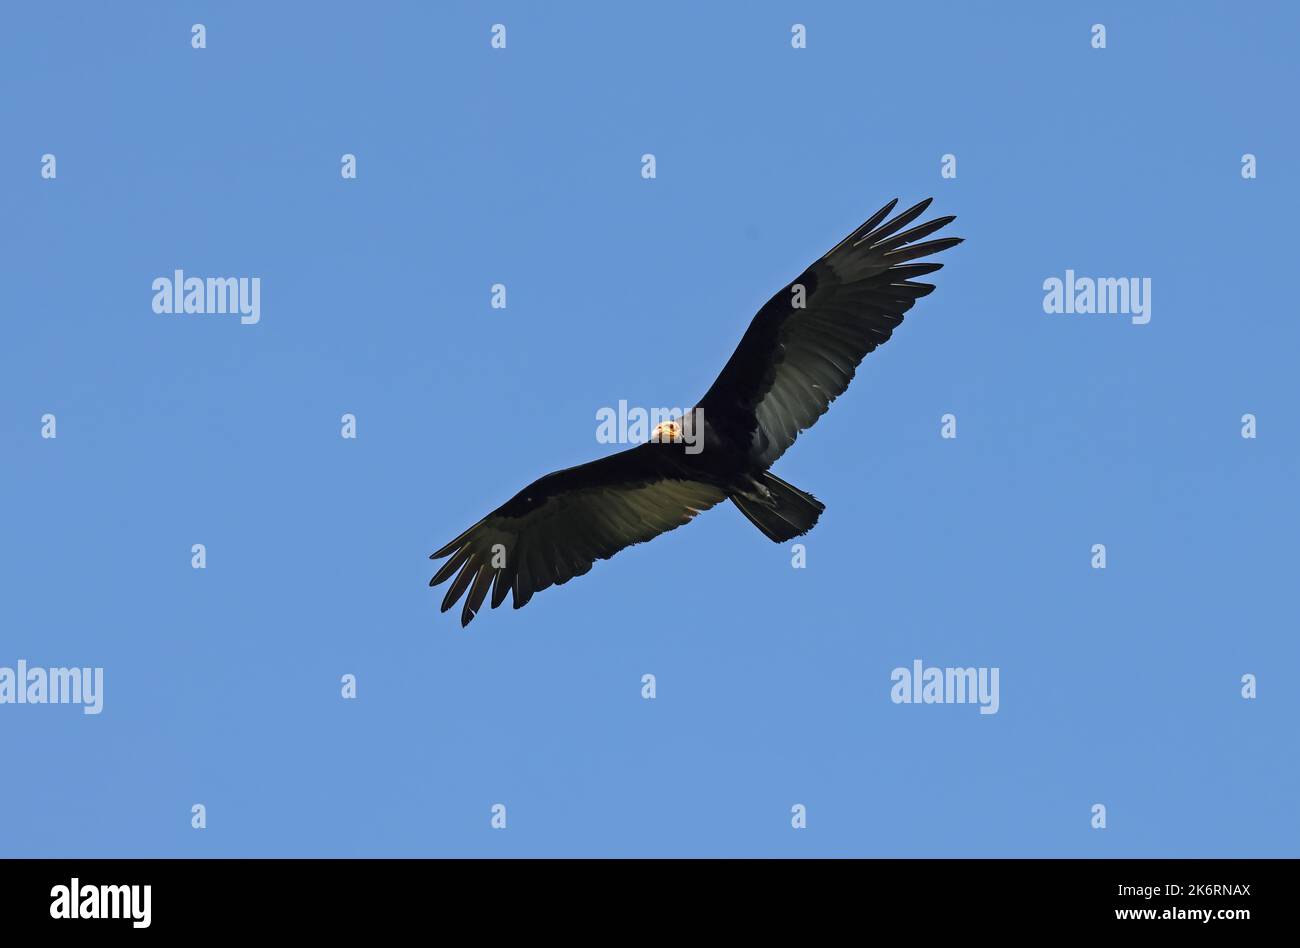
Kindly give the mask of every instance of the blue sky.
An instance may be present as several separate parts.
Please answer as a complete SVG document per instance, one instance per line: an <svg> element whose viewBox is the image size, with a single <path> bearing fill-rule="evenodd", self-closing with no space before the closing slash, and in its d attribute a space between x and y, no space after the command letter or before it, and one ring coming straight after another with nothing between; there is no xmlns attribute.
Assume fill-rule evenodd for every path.
<svg viewBox="0 0 1300 948"><path fill-rule="evenodd" d="M1299 324L1290 292L1297 133L1289 114L1299 13L1289 4L782 4L147 4L8 5L0 32L0 250L5 261L6 344L0 348L1 664L103 666L104 709L0 704L0 855L121 856L463 855L1296 856L1300 834L1295 564ZM966 239L888 345L868 357L850 390L774 469L827 504L801 569L727 505L514 611L485 612L466 630L438 611L428 554L538 475L600 456L594 413L605 405L686 406L706 391L758 306L888 199L930 197ZM191 275L260 277L261 322L153 313L151 281L180 267ZM891 670L914 662L1000 669L1000 709L891 703ZM1043 281L1065 274L1151 278L1152 320L1043 313ZM489 48L492 24L507 25L506 49ZM358 438L339 437L343 413L356 415ZM940 438L942 414L957 416L957 439ZM807 25L807 49L791 49L793 23ZM1258 675L1258 698L1242 699L1242 675ZM507 309L488 305L496 282L508 286ZM340 177L341 155L357 156L356 180ZM190 47L193 23L207 26L207 49ZM191 569L192 544L206 545L207 569ZM1107 568L1090 568L1094 543L1107 545ZM357 699L340 697L342 675L356 675ZM656 155L657 178L641 178L642 154ZM57 178L41 178L42 154L56 155ZM1244 413L1257 415L1258 437L1240 436ZM791 828L792 805L807 807L807 829ZM207 807L207 829L191 828L193 804Z"/></svg>

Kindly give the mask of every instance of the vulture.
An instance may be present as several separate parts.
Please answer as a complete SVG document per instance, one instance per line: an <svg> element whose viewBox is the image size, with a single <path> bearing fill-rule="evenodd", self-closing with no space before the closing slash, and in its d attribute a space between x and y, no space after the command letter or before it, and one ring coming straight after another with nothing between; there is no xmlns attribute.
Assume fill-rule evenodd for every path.
<svg viewBox="0 0 1300 948"><path fill-rule="evenodd" d="M525 606L537 592L587 573L594 563L687 523L701 512L729 499L764 536L780 544L812 529L825 507L812 495L782 480L769 469L847 388L862 358L889 339L916 300L931 293L935 285L920 280L943 266L926 258L961 243L961 237L925 239L956 219L947 215L910 227L932 202L929 198L890 218L898 199L887 204L774 295L755 315L720 375L691 412L656 426L648 440L619 453L542 476L429 557L444 560L429 586L453 580L440 605L444 613L464 597L460 624L468 626L490 594L494 609L511 593L515 610Z"/></svg>

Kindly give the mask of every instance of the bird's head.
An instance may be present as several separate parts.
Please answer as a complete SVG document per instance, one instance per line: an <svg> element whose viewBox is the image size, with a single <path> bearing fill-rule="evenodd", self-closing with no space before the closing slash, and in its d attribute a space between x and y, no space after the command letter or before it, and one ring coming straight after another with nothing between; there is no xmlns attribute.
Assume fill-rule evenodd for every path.
<svg viewBox="0 0 1300 948"><path fill-rule="evenodd" d="M682 435L682 429L680 424L675 421L666 421L656 425L651 435L651 440L655 442L666 442L673 443L681 441Z"/></svg>

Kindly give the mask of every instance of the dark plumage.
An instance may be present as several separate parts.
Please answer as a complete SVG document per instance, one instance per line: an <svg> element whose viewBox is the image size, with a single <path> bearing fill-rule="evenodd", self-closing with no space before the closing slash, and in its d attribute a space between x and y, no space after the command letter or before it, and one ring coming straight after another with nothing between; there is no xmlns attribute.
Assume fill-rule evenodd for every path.
<svg viewBox="0 0 1300 948"><path fill-rule="evenodd" d="M433 559L447 558L430 582L431 587L455 577L441 605L446 612L465 594L460 622L469 624L490 592L493 609L512 591L514 609L524 606L536 592L586 573L594 562L684 524L700 512L728 499L771 540L782 543L813 528L825 505L768 471L804 429L810 427L848 386L860 361L891 335L918 298L928 295L935 286L915 280L942 268L938 262L912 262L960 244L961 238L924 239L955 219L945 216L904 230L931 204L928 199L886 221L897 200L889 203L774 296L757 313L722 372L696 408L703 413L702 450L689 454L680 440L651 441L610 456L541 477L434 554ZM803 289L803 309L795 306L799 287Z"/></svg>

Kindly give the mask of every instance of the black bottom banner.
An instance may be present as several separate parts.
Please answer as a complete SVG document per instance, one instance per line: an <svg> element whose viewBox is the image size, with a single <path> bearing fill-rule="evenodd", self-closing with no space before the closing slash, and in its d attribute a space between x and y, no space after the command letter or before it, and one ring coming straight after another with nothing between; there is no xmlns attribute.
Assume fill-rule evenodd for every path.
<svg viewBox="0 0 1300 948"><path fill-rule="evenodd" d="M557 926L576 932L588 926L611 934L682 923L737 932L782 920L801 926L852 924L858 931L921 923L926 932L1096 928L1179 935L1197 930L1228 936L1282 924L1290 912L1295 860L613 860L54 860L0 860L0 906L7 930L92 935L115 930L171 935L285 931L334 935L400 932L417 923L471 922L493 932L518 924L538 935Z"/></svg>

